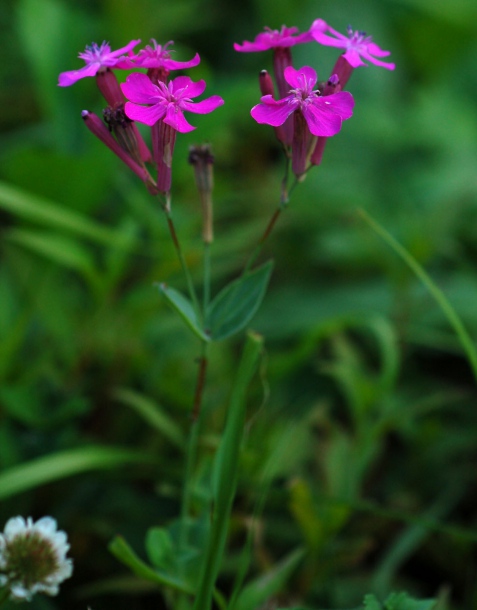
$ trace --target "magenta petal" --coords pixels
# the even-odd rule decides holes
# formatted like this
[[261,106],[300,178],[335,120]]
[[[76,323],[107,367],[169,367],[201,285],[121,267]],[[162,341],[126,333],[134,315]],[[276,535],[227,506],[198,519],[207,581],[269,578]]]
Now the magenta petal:
[[342,55],[354,69],[361,66],[368,66],[361,60],[361,55],[363,55],[362,51],[358,52],[357,50],[353,49],[349,49]]
[[352,116],[355,103],[353,96],[348,92],[340,92],[320,98],[318,98],[318,102],[322,102],[330,107],[334,113],[338,114],[343,120],[349,119]]
[[164,67],[169,70],[173,70],[184,69],[188,68],[195,67],[200,63],[200,57],[198,53],[190,60],[188,61],[177,61],[170,59],[164,59]]
[[317,42],[326,46],[329,46],[341,48],[347,48],[348,39],[344,38],[345,39],[337,39],[330,36],[326,34],[319,30],[312,30],[311,33],[313,37]]
[[122,55],[127,53],[131,50],[138,44],[142,41],[139,39],[137,40],[133,40],[123,47],[115,51],[111,52],[109,56],[112,58],[116,58]]
[[366,45],[366,51],[371,55],[379,57],[386,57],[390,55],[392,53],[389,51],[383,50],[376,44],[372,42],[371,42]]
[[314,20],[310,28],[309,32],[318,31],[324,32],[328,29],[328,25],[327,22],[322,19],[318,19]]
[[[341,117],[328,109],[327,107],[320,103],[314,103],[302,108],[302,112],[308,125],[308,127],[311,133],[316,136],[324,136],[329,137],[334,135],[340,131],[342,122]],[[325,98],[317,99],[318,102]]]
[[149,104],[155,102],[160,94],[158,87],[152,83],[150,79],[145,74],[139,73],[133,73],[128,76],[126,82],[121,84],[121,88],[124,94],[129,100],[138,104]]
[[317,81],[317,74],[315,70],[309,66],[305,66],[299,69],[300,70],[295,70],[292,66],[288,66],[284,71],[284,77],[287,82],[291,87],[299,89],[303,88],[304,83],[302,78],[299,77],[304,76],[307,83],[311,90],[315,85]]
[[235,42],[233,46],[235,51],[240,52],[252,52],[266,50],[262,48],[257,48],[258,45],[255,44],[248,41],[244,41],[242,45],[236,43]]
[[[296,108],[297,105],[293,99],[288,98],[278,101],[273,100],[270,96],[266,96],[262,98],[262,102],[251,109],[251,115],[259,124],[268,124],[276,127],[281,126]],[[270,98],[271,102],[262,103],[265,98]]]
[[368,53],[366,52],[361,51],[361,53],[362,57],[371,63],[378,66],[383,67],[390,70],[394,70],[395,69],[395,65],[394,63],[384,62],[375,58]]
[[170,105],[167,109],[166,115],[163,121],[178,131],[182,133],[186,133],[196,129],[196,128],[189,123],[185,118],[181,110],[174,105]]
[[85,66],[78,70],[64,72],[59,75],[58,85],[64,87],[69,86],[73,84],[79,80],[86,77],[95,76],[98,71],[101,67],[99,63],[96,63]]
[[131,119],[145,124],[151,126],[154,124],[166,114],[166,109],[162,104],[157,104],[147,107],[138,105],[131,102],[126,102],[124,109],[127,116]]
[[133,69],[139,67],[135,60],[136,60],[136,56],[130,56],[128,57],[124,56],[118,60],[114,67],[118,69],[125,69],[123,70]]
[[192,102],[187,102],[183,101],[181,105],[182,109],[195,113],[201,114],[205,114],[209,113],[213,111],[220,106],[224,105],[224,101],[219,95],[215,95],[196,103]]
[[192,98],[196,97],[202,94],[206,88],[206,84],[204,80],[201,80],[197,82],[193,82],[189,77],[185,76],[180,76],[171,81],[172,89],[174,93],[178,92],[181,89],[186,89],[183,93],[183,97]]

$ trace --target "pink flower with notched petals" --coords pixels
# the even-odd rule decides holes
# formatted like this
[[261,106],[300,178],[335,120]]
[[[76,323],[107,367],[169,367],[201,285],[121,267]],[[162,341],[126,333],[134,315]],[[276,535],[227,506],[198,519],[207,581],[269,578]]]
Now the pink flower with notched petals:
[[270,49],[291,47],[297,44],[311,41],[313,39],[309,32],[298,34],[298,28],[294,27],[289,28],[283,25],[280,30],[275,30],[265,27],[265,32],[258,34],[253,42],[244,41],[242,45],[234,42],[234,49],[239,52],[257,52],[270,50]]
[[86,66],[78,70],[64,72],[59,75],[59,86],[69,86],[75,83],[76,81],[85,77],[95,76],[102,68],[108,68],[117,67],[123,55],[131,50],[142,41],[139,40],[133,40],[125,46],[115,51],[111,51],[111,47],[108,43],[104,42],[100,45],[93,43],[87,46],[84,52],[78,56],[86,62]]
[[151,44],[140,50],[136,55],[132,54],[127,58],[123,59],[118,65],[119,68],[127,69],[134,68],[160,69],[168,71],[190,68],[197,66],[200,62],[200,58],[198,52],[190,61],[176,61],[171,58],[171,51],[167,48],[174,43],[170,41],[163,45],[159,45],[153,38]]
[[343,120],[351,118],[354,100],[349,92],[340,92],[326,96],[320,96],[318,90],[314,89],[317,81],[317,74],[313,68],[306,66],[298,70],[290,66],[285,69],[284,76],[286,81],[291,87],[288,96],[280,100],[276,100],[270,95],[263,96],[260,103],[250,110],[252,117],[259,123],[264,123],[277,127],[282,125],[293,112],[300,111],[304,118],[312,135],[331,137],[340,131]]
[[195,129],[184,117],[183,111],[187,111],[207,115],[225,102],[220,96],[215,95],[199,102],[193,102],[191,98],[197,97],[204,92],[206,85],[204,80],[193,82],[189,77],[179,76],[167,83],[159,82],[155,85],[145,74],[133,73],[128,76],[126,82],[121,85],[122,91],[129,101],[125,105],[125,113],[130,119],[138,121],[150,126],[161,120],[175,130],[184,133],[191,131]]
[[[317,42],[326,46],[331,46],[345,49],[343,56],[349,63],[354,68],[367,65],[361,59],[390,70],[394,70],[396,64],[381,61],[379,58],[389,56],[391,52],[383,50],[376,44],[372,41],[372,37],[361,31],[353,31],[349,25],[347,37],[332,28],[322,19],[317,19],[313,23],[309,31],[311,35]],[[331,36],[326,33],[329,32]]]

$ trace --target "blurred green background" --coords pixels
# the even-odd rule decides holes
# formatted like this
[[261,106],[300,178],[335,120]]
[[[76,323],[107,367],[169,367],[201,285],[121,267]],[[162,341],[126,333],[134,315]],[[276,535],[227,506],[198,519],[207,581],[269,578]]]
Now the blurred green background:
[[[176,59],[187,60],[198,50],[202,63],[187,74],[207,81],[206,95],[221,94],[226,104],[211,115],[191,117],[197,131],[178,136],[173,167],[173,215],[195,279],[201,280],[200,210],[187,153],[190,145],[210,141],[216,158],[216,240],[213,251],[213,291],[237,275],[278,202],[283,163],[271,127],[256,125],[248,111],[259,101],[257,74],[272,65],[270,54],[235,54],[232,43],[252,40],[263,27],[297,26],[305,31],[318,16],[343,33],[348,25],[367,31],[382,48],[392,50],[395,72],[372,66],[356,70],[348,86],[356,101],[354,116],[328,144],[323,161],[296,190],[261,258],[276,259],[272,285],[252,326],[266,337],[267,358],[250,398],[250,426],[223,587],[229,586],[247,519],[259,497],[263,464],[271,460],[270,488],[250,573],[261,574],[298,544],[307,547],[307,558],[277,603],[336,608],[357,606],[365,593],[405,589],[418,596],[442,595],[441,610],[476,608],[477,424],[475,381],[456,337],[433,299],[399,259],[356,213],[362,207],[387,228],[430,273],[455,307],[471,335],[477,338],[477,72],[476,3],[472,0],[271,1],[177,0],[173,3],[144,0],[3,0],[0,6],[1,89],[0,202],[0,525],[13,515],[54,516],[70,536],[76,571],[57,599],[35,599],[35,608],[158,608],[158,594],[130,575],[106,550],[112,536],[121,532],[141,555],[145,530],[177,516],[183,460],[181,437],[187,433],[199,347],[153,286],[158,280],[183,289],[181,273],[159,207],[135,177],[85,129],[80,116],[84,108],[100,113],[103,105],[93,79],[85,79],[66,89],[57,87],[58,72],[81,67],[77,54],[90,42],[107,40],[115,50],[135,38],[175,41]],[[206,393],[198,488],[220,433],[240,343],[238,338],[213,347]],[[295,66],[313,65],[322,79],[329,76],[337,50],[310,44],[293,48]],[[152,400],[161,418],[155,429],[147,419]]]

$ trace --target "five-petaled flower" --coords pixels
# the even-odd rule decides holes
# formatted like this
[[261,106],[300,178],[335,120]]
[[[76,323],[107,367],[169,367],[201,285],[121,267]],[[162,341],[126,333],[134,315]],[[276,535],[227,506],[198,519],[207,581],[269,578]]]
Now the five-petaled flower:
[[[361,31],[354,31],[348,26],[348,35],[346,36],[333,29],[323,19],[317,19],[313,23],[309,31],[311,35],[317,42],[326,46],[331,46],[345,49],[343,56],[353,68],[368,65],[361,60],[366,60],[374,64],[385,68],[391,70],[395,69],[395,64],[382,61],[378,58],[390,56],[390,52],[383,50],[376,44],[372,41],[372,37]],[[329,32],[331,36],[326,33]]]
[[317,81],[317,75],[314,69],[308,66],[296,70],[290,66],[284,72],[285,79],[291,87],[288,96],[277,101],[270,95],[263,96],[260,103],[251,109],[251,115],[259,123],[265,123],[276,127],[282,125],[293,112],[300,111],[305,119],[309,129],[312,135],[331,137],[340,131],[342,120],[351,118],[354,100],[350,92],[340,92],[326,96],[319,95],[319,91],[314,88]]
[[171,59],[171,50],[168,48],[175,43],[170,41],[163,45],[158,44],[156,40],[151,39],[151,44],[142,49],[135,55],[133,54],[126,58],[123,58],[116,66],[122,69],[140,68],[155,69],[161,69],[168,72],[172,70],[177,70],[189,68],[197,66],[200,62],[200,57],[198,53],[189,61],[178,61]]
[[115,51],[111,51],[111,47],[108,43],[104,42],[100,45],[93,43],[87,46],[84,52],[79,54],[79,57],[85,61],[86,65],[82,68],[78,70],[64,72],[59,75],[59,80],[58,84],[63,87],[72,85],[78,80],[87,77],[95,76],[100,70],[108,68],[117,67],[121,60],[124,59],[124,54],[132,50],[136,45],[140,43],[140,40],[133,40],[125,46]]
[[225,102],[220,96],[214,95],[199,102],[193,102],[191,98],[195,98],[204,92],[206,85],[204,80],[193,82],[189,77],[179,76],[167,83],[160,82],[153,84],[145,74],[135,73],[129,75],[125,83],[121,85],[123,93],[130,101],[125,104],[125,113],[130,119],[138,121],[150,126],[161,120],[177,131],[185,133],[196,129],[185,118],[183,112],[187,111],[200,114],[208,114]]
[[265,32],[258,34],[253,42],[244,41],[242,45],[234,42],[234,50],[241,52],[258,52],[278,48],[285,48],[293,46],[299,43],[310,42],[312,38],[309,32],[298,34],[298,28],[294,27],[287,28],[284,24],[280,30],[273,30],[265,26]]

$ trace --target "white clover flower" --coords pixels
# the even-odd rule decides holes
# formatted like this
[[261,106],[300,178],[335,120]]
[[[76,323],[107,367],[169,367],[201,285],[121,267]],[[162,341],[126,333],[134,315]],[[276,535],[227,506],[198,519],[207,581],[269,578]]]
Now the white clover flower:
[[8,520],[0,537],[0,587],[7,587],[10,591],[10,598],[19,601],[30,601],[34,594],[39,592],[55,596],[58,592],[60,583],[71,576],[73,568],[71,559],[65,557],[69,548],[66,534],[62,531],[57,531],[56,521],[50,517],[44,517],[35,522],[31,518],[15,517]]

